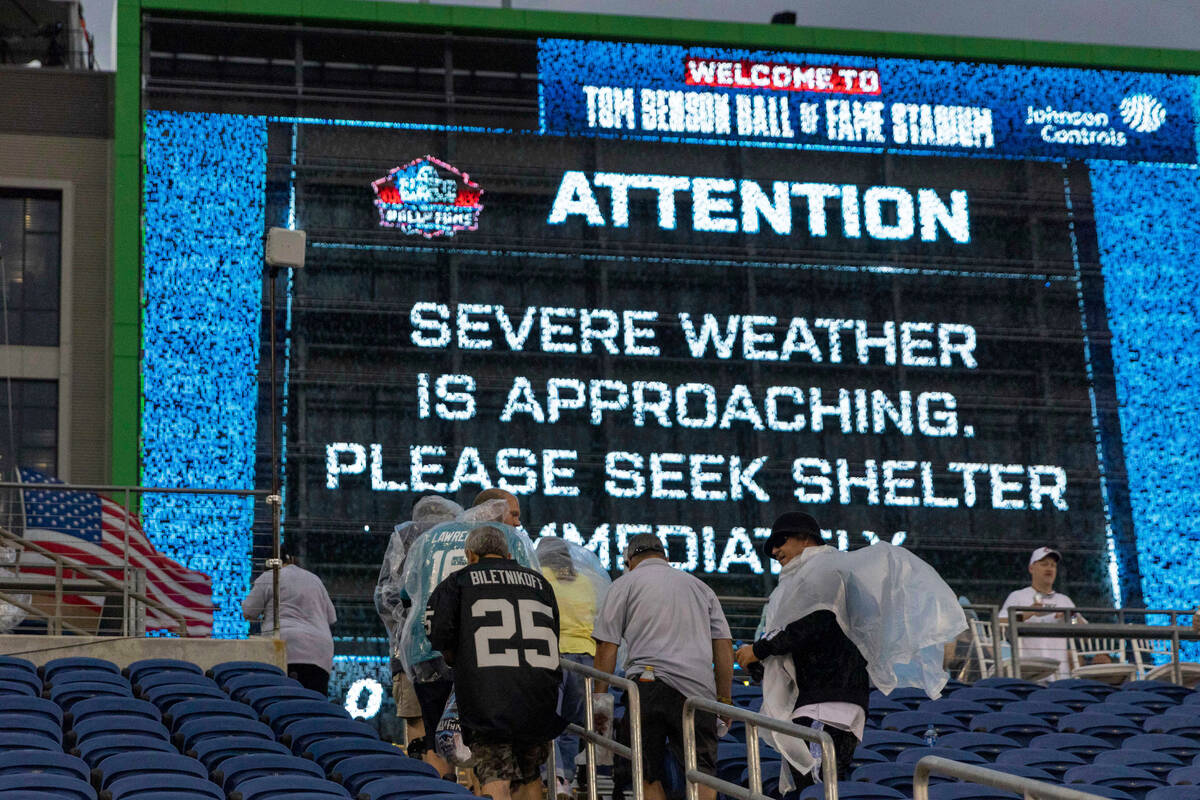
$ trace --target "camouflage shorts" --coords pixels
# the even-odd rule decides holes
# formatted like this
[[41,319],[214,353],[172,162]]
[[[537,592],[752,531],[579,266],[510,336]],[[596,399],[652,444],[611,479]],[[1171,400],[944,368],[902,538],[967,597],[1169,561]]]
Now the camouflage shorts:
[[474,759],[474,771],[481,785],[500,780],[507,780],[516,785],[523,785],[539,779],[541,768],[549,757],[551,742],[547,741],[530,745],[515,746],[507,744],[488,744],[478,743],[470,746]]

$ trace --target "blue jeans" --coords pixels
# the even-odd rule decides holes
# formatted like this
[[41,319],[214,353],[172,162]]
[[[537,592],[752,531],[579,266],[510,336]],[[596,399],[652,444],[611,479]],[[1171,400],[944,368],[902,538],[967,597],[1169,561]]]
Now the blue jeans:
[[[583,725],[585,716],[584,679],[578,674],[564,670],[562,689],[562,704],[561,715],[569,722]],[[580,750],[580,739],[571,733],[564,733],[555,740],[557,773],[569,783],[573,781],[575,769],[575,760]],[[594,660],[592,655],[563,653],[562,658],[588,666],[593,666]]]

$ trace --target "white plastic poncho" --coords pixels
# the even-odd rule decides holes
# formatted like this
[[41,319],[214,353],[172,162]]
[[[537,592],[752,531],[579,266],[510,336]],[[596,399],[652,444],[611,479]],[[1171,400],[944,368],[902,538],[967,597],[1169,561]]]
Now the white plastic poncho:
[[[783,567],[779,583],[769,598],[765,613],[765,630],[768,635],[811,613],[824,610],[833,612],[841,629],[865,657],[870,680],[885,695],[900,686],[921,688],[932,698],[938,697],[948,678],[943,666],[944,645],[966,629],[966,618],[954,593],[932,567],[906,549],[881,542],[849,553],[826,546],[807,558],[797,558]],[[764,660],[764,699],[761,712],[777,719],[791,721],[798,694],[793,662],[788,655]],[[761,737],[777,749],[803,775],[816,764],[804,741],[762,730]],[[781,776],[781,790],[787,791],[791,779]]]
[[407,556],[417,538],[437,525],[454,520],[464,513],[460,505],[446,498],[437,496],[427,496],[418,500],[413,507],[412,520],[395,526],[384,555],[374,593],[375,607],[387,632],[392,657],[400,659],[400,636],[407,609],[402,602],[403,586],[403,570]]
[[543,537],[538,539],[535,548],[542,572],[550,582],[555,593],[560,613],[560,651],[568,653],[579,652],[590,652],[594,646],[591,636],[597,614],[612,583],[611,577],[602,565],[595,553],[576,543],[556,537]]

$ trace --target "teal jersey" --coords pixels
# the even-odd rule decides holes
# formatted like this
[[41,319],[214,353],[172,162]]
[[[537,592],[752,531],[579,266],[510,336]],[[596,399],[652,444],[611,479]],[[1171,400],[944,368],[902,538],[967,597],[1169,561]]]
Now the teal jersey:
[[439,651],[430,645],[425,628],[425,619],[428,600],[436,587],[445,579],[467,565],[465,545],[469,533],[477,527],[489,526],[504,532],[511,557],[521,565],[535,570],[539,568],[532,543],[526,535],[507,525],[491,522],[447,522],[434,528],[416,540],[406,557],[403,578],[402,600],[411,609],[404,619],[401,640],[400,655],[407,673],[414,682],[427,681],[450,676]]

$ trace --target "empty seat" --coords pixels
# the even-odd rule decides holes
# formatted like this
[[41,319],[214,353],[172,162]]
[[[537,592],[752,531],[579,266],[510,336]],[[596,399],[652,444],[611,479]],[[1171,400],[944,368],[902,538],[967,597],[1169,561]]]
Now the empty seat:
[[890,759],[894,759],[897,754],[911,747],[919,747],[924,746],[924,741],[916,736],[893,731],[873,730],[865,730],[861,745],[881,754]]
[[[853,781],[839,781],[837,787],[839,800],[904,800],[905,795],[897,790],[876,784]],[[803,789],[800,795],[800,800],[822,800],[824,787],[820,783]],[[405,800],[402,795],[378,795],[367,800]]]
[[940,734],[957,731],[964,731],[968,728],[965,723],[953,717],[946,714],[929,713],[921,711],[907,711],[903,712],[895,712],[884,717],[880,723],[881,729],[897,731],[914,735],[920,735],[931,726]]
[[70,710],[73,705],[80,701],[96,697],[132,697],[132,692],[129,687],[121,684],[89,682],[70,682],[56,684],[50,688],[50,699],[65,710]]
[[1142,706],[1155,713],[1161,713],[1170,708],[1176,707],[1180,702],[1177,698],[1165,693],[1131,689],[1123,687],[1120,691],[1114,692],[1104,698],[1104,704],[1128,704]]
[[896,759],[896,763],[905,764],[914,764],[925,756],[938,756],[969,764],[987,764],[986,759],[979,755],[968,751],[941,746],[927,747],[911,748],[899,754]]
[[14,666],[6,666],[0,665],[0,682],[24,684],[35,690],[37,694],[40,694],[43,687],[43,683],[40,677],[33,671]]
[[1113,714],[1088,711],[1066,716],[1060,719],[1057,726],[1060,731],[1066,733],[1077,733],[1097,737],[1118,745],[1124,738],[1141,732],[1141,727],[1129,719]]
[[37,673],[37,667],[30,661],[16,656],[2,655],[0,658],[0,668],[15,668],[30,672]]
[[980,703],[949,698],[940,699],[926,702],[918,710],[922,712],[944,714],[954,717],[964,723],[968,723],[973,717],[992,711],[991,707]]
[[929,701],[930,699],[923,689],[908,687],[900,687],[892,690],[892,692],[886,695],[890,700],[903,704],[910,710],[914,710],[919,707],[922,703]]
[[1200,753],[1200,742],[1190,738],[1177,735],[1158,733],[1146,733],[1126,738],[1121,745],[1121,749],[1149,750],[1164,752],[1186,761],[1195,757]]
[[137,660],[121,671],[131,682],[136,684],[139,678],[144,674],[166,672],[183,672],[201,675],[204,673],[199,666],[191,662],[176,659],[160,658]]
[[76,746],[76,754],[94,768],[110,756],[122,753],[146,751],[153,751],[178,754],[169,742],[152,736],[133,734],[110,734],[102,736],[94,736]]
[[128,688],[130,687],[129,681],[122,675],[110,671],[87,668],[61,670],[45,681],[47,688],[69,683],[109,683]]
[[405,800],[431,794],[470,794],[466,787],[440,779],[416,776],[394,776],[375,780],[363,785],[359,797],[368,800]]
[[155,686],[145,691],[143,697],[164,711],[175,703],[188,700],[203,699],[227,699],[227,695],[215,686],[209,685],[183,684],[174,683]]
[[888,698],[874,690],[871,695],[867,715],[868,721],[872,722],[877,726],[884,716],[888,714],[902,711],[911,710],[903,704]]
[[328,698],[313,690],[308,689],[298,686],[268,686],[249,689],[241,693],[239,699],[243,702],[247,703],[257,712],[261,714],[267,706],[280,702],[291,700],[314,700],[328,702]]
[[60,747],[62,742],[62,728],[52,720],[44,716],[36,716],[31,714],[17,713],[8,714],[0,713],[0,729],[7,733],[12,733],[25,736],[30,739],[41,738],[50,740]]
[[0,680],[0,696],[10,696],[15,695],[35,697],[40,695],[40,691],[28,682]]
[[53,738],[40,736],[30,736],[25,733],[4,730],[0,730],[0,753],[16,750],[36,749],[57,752],[62,752],[61,741]]
[[1032,715],[1006,712],[1001,711],[978,715],[970,721],[970,729],[973,731],[999,734],[1026,744],[1039,735],[1053,732],[1054,728],[1046,720]]
[[175,733],[175,740],[183,753],[194,749],[196,743],[205,739],[227,736],[254,736],[269,740],[274,738],[271,729],[263,723],[241,717],[225,716],[193,717],[178,727]]
[[1082,791],[1112,800],[1136,800],[1133,794],[1113,787],[1090,784],[1074,784],[1069,788]]
[[0,774],[0,797],[9,798],[18,792],[26,792],[44,798],[52,797],[56,800],[96,800],[96,792],[89,783],[71,776],[56,774],[22,773]]
[[375,729],[360,721],[323,718],[324,719],[299,720],[291,723],[284,731],[279,740],[290,747],[295,754],[303,755],[311,742],[330,736],[356,736],[378,740],[378,734]]
[[1074,712],[1081,712],[1103,700],[1088,693],[1074,690],[1048,688],[1034,691],[1027,696],[1025,700],[1047,703],[1052,703],[1070,708]]
[[113,673],[119,674],[120,670],[113,662],[103,659],[88,657],[66,657],[51,660],[45,663],[39,671],[46,682],[52,682],[54,675],[61,671],[67,670],[88,669],[102,670]]
[[1165,714],[1148,718],[1143,724],[1144,730],[1148,733],[1167,734],[1200,739],[1200,714]]
[[12,772],[54,774],[73,776],[86,782],[90,780],[90,771],[88,765],[79,758],[59,752],[40,750],[11,750],[0,753],[0,776]]
[[1115,748],[1112,743],[1098,737],[1075,733],[1055,733],[1041,735],[1032,740],[1028,746],[1035,748],[1043,748],[1072,753],[1090,760],[1098,753]]
[[1053,681],[1048,684],[1048,688],[1055,689],[1065,689],[1084,692],[1098,699],[1102,699],[1112,692],[1117,691],[1117,686],[1085,678],[1068,678]]
[[1112,714],[1123,717],[1138,725],[1142,725],[1146,720],[1156,714],[1145,707],[1139,705],[1111,702],[1105,702],[1094,706],[1089,710]]
[[1015,740],[999,734],[980,732],[963,732],[949,734],[938,739],[938,746],[963,750],[977,754],[989,761],[994,761],[999,753],[1009,750],[1022,748],[1022,744]]
[[303,792],[350,800],[350,796],[344,787],[325,779],[307,775],[270,775],[250,779],[240,782],[228,794],[229,800],[290,800],[298,793]]
[[1141,679],[1127,682],[1120,687],[1119,692],[1132,691],[1144,691],[1162,694],[1173,699],[1176,703],[1180,702],[1192,692],[1187,687],[1161,680],[1151,680]]
[[1145,795],[1145,800],[1200,800],[1200,787],[1194,786],[1180,786],[1157,787]]
[[0,716],[10,714],[43,717],[61,727],[63,720],[63,712],[60,706],[53,702],[42,698],[32,698],[21,696],[6,698],[0,705]]
[[207,797],[213,800],[225,800],[224,794],[217,786],[207,779],[193,776],[172,774],[166,782],[161,774],[149,773],[151,774],[128,775],[115,780],[108,785],[107,790],[113,800],[131,800],[142,797],[146,792],[169,787],[171,791],[192,793]]
[[251,736],[221,736],[198,740],[187,753],[202,762],[209,770],[214,770],[226,759],[240,755],[255,753],[268,754],[290,754],[290,750],[278,742]]
[[300,687],[299,681],[281,674],[261,672],[251,672],[233,675],[220,683],[220,687],[233,698],[238,699],[248,690],[270,686],[289,686]]
[[146,701],[127,697],[97,697],[76,702],[65,717],[73,724],[95,715],[123,717],[139,717],[156,721],[161,721],[161,714],[158,708]]
[[225,792],[230,793],[240,783],[249,779],[268,775],[295,774],[307,775],[322,779],[326,777],[325,772],[314,762],[289,753],[275,754],[255,753],[235,756],[224,760],[212,773],[212,779],[224,788]]
[[993,710],[1000,710],[1008,704],[1020,701],[1021,697],[1014,693],[998,689],[968,687],[954,693],[953,699],[961,701],[970,701],[984,704]]
[[312,759],[328,773],[332,773],[339,762],[347,758],[366,755],[385,755],[403,758],[407,758],[403,750],[395,745],[375,739],[369,739],[358,737],[346,737],[344,738],[332,738],[314,742],[308,746],[305,756]]
[[1071,768],[1086,765],[1085,759],[1072,753],[1039,748],[1006,751],[998,755],[995,762],[997,766],[1004,765],[1026,766],[1037,768],[1049,773],[1057,780],[1061,780],[1062,776]]
[[[170,783],[174,776],[187,776],[208,779],[208,774],[204,766],[195,759],[174,753],[162,752],[149,753],[136,751],[114,754],[100,761],[95,770],[100,788],[106,788],[114,781],[130,776],[151,773],[159,776],[162,783]],[[161,779],[163,775],[173,776],[169,779]]]
[[161,722],[143,717],[132,717],[93,715],[75,723],[72,729],[77,743],[95,736],[111,734],[139,734],[153,736],[167,741],[171,737]]
[[929,790],[930,800],[1020,800],[1020,796],[1011,792],[984,785],[968,783],[956,783],[947,783],[931,784]]
[[1160,779],[1165,780],[1168,773],[1177,768],[1183,766],[1183,762],[1170,754],[1147,750],[1117,749],[1100,754],[1095,761],[1096,765],[1111,766],[1121,765],[1135,767],[1150,772]]
[[1009,692],[1023,699],[1033,692],[1042,689],[1041,685],[1030,681],[1013,678],[1001,677],[987,677],[972,684],[977,688],[996,689]]
[[1036,767],[1013,764],[992,764],[988,766],[997,771],[1012,775],[1053,783],[1061,780],[1047,771]]
[[1200,765],[1195,765],[1191,766],[1181,766],[1170,771],[1166,776],[1166,780],[1169,785],[1200,785]]
[[215,680],[219,685],[223,685],[228,678],[234,675],[243,674],[251,672],[263,672],[284,675],[284,671],[277,666],[263,662],[245,661],[232,661],[219,664],[206,671],[207,675]]
[[176,730],[187,721],[195,717],[216,716],[234,716],[258,721],[258,717],[250,707],[245,704],[231,700],[211,699],[198,699],[178,702],[171,706],[164,716],[164,722],[171,730]]
[[[874,764],[868,764],[853,770],[850,777],[852,781],[870,783],[899,791],[905,796],[911,795],[913,781],[914,765],[885,762]],[[933,775],[930,779],[931,784],[945,781],[949,779],[939,775]]]
[[344,785],[354,796],[368,783],[376,779],[396,775],[409,775],[435,778],[439,777],[436,769],[423,761],[403,756],[377,755],[354,756],[340,762],[330,774],[331,779]]
[[851,758],[851,770],[869,763],[888,763],[889,759],[874,751],[860,745],[855,748]]
[[167,685],[197,685],[220,689],[211,678],[201,674],[179,671],[168,671],[166,672],[154,672],[142,674],[136,684],[138,691],[143,694],[156,686]]
[[1067,784],[1079,783],[1109,786],[1136,794],[1142,793],[1158,787],[1165,783],[1148,771],[1124,765],[1106,765],[1094,764],[1074,767],[1065,773],[1064,780]]
[[1004,708],[1005,712],[1031,715],[1044,720],[1052,726],[1056,725],[1058,720],[1062,717],[1076,712],[1068,706],[1059,704],[1033,700],[1026,700],[1008,705]]
[[282,702],[272,703],[263,709],[262,714],[264,719],[276,733],[282,732],[292,721],[318,718],[351,719],[348,713],[343,707],[327,701],[313,700],[288,700]]

